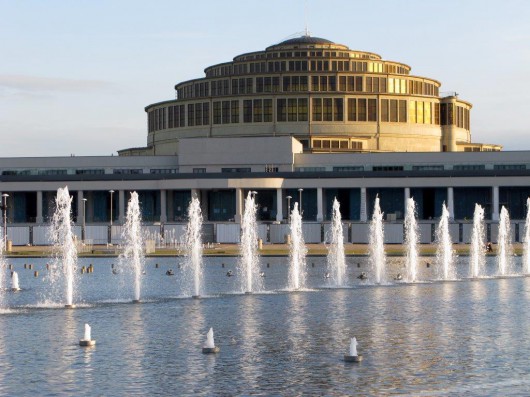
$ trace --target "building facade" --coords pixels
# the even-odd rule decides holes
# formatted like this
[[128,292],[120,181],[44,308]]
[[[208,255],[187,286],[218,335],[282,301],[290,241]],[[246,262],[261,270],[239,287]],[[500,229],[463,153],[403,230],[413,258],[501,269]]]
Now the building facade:
[[[8,236],[21,243],[38,243],[37,232],[48,224],[54,211],[54,199],[58,188],[67,186],[72,196],[73,219],[78,227],[85,226],[89,232],[98,229],[105,237],[111,222],[115,240],[124,221],[130,192],[139,192],[143,223],[155,228],[174,228],[186,224],[188,203],[193,195],[200,199],[205,223],[205,241],[234,242],[240,237],[237,229],[243,213],[244,198],[251,191],[257,192],[258,218],[268,229],[263,236],[264,241],[280,242],[288,231],[287,217],[295,202],[300,202],[305,224],[312,232],[305,238],[309,242],[320,242],[330,219],[332,204],[335,198],[340,202],[342,218],[348,225],[350,242],[365,242],[376,195],[385,214],[388,242],[401,243],[407,198],[413,197],[417,204],[417,216],[423,229],[422,242],[433,242],[433,232],[445,201],[452,219],[453,242],[468,242],[475,205],[479,204],[485,208],[489,240],[495,241],[497,223],[502,205],[508,209],[513,223],[512,232],[514,241],[521,241],[527,210],[527,199],[530,195],[530,152],[376,153],[304,153],[301,143],[292,137],[261,138],[261,144],[253,147],[247,142],[255,138],[191,139],[181,141],[189,156],[69,157],[47,159],[45,166],[42,159],[0,159],[0,193],[6,194]],[[281,151],[263,152],[262,147],[283,147]],[[244,152],[247,157],[238,158],[238,151]],[[212,156],[215,150],[224,155]],[[21,232],[25,237],[14,238]]]
[[470,103],[460,99],[456,93],[440,94],[441,83],[435,79],[412,75],[410,66],[399,62],[384,60],[375,53],[351,50],[346,46],[317,37],[303,36],[268,47],[264,50],[236,56],[232,61],[205,68],[205,77],[180,83],[175,86],[176,99],[152,104],[146,107],[148,122],[147,147],[121,150],[120,155],[148,154],[153,155],[177,155],[179,139],[202,137],[255,137],[292,136],[302,143],[305,152],[388,152],[489,151],[502,149],[499,145],[471,143]]
[[288,230],[287,220],[294,203],[298,202],[303,213],[305,241],[323,242],[334,198],[340,202],[342,218],[347,225],[347,242],[366,242],[375,198],[379,197],[386,222],[386,243],[403,242],[403,222],[408,197],[415,198],[423,242],[433,242],[435,225],[445,202],[452,218],[451,231],[454,242],[468,242],[476,203],[484,207],[488,224],[488,240],[495,241],[497,224],[502,206],[508,209],[513,223],[512,240],[521,242],[530,194],[530,151],[503,152],[499,146],[471,142],[470,103],[460,100],[457,95],[441,95],[439,81],[410,74],[410,67],[401,63],[383,60],[379,55],[350,49],[323,39],[305,36],[278,44],[261,51],[240,55],[231,62],[207,67],[206,77],[176,84],[177,98],[147,106],[148,134],[147,147],[122,149],[119,156],[90,157],[0,158],[0,181],[4,226],[15,244],[46,244],[45,231],[54,212],[56,189],[68,186],[72,199],[72,213],[78,235],[100,243],[117,241],[125,216],[130,192],[138,191],[144,226],[161,235],[169,231],[181,233],[186,222],[188,204],[193,196],[200,199],[205,225],[203,232],[205,241],[237,242],[245,197],[250,192],[256,192],[261,237],[268,242],[282,242]]

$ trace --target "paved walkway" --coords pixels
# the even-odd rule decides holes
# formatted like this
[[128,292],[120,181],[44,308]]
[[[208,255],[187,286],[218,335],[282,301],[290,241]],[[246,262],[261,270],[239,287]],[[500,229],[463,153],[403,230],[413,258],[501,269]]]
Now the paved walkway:
[[[53,247],[49,246],[13,246],[11,252],[5,252],[5,256],[10,257],[47,257],[52,255],[53,251]],[[215,244],[204,249],[204,255],[219,256],[225,255],[230,256],[237,256],[239,252],[239,245],[235,244]],[[78,254],[81,256],[117,256],[119,253],[118,246],[96,245],[86,252]],[[289,254],[289,246],[286,244],[263,244],[263,248],[259,251],[261,255],[278,256],[285,256]],[[370,247],[366,244],[344,244],[346,255],[368,255]],[[308,255],[327,255],[327,248],[325,244],[307,244],[308,251]],[[390,244],[385,246],[385,252],[389,255],[404,255],[405,247],[400,244]],[[181,255],[183,253],[173,248],[166,249],[157,249],[154,253],[146,256],[172,256]],[[433,244],[420,244],[420,255],[436,255],[436,246]],[[453,246],[456,253],[460,255],[465,255],[469,254],[470,244],[454,244]],[[513,244],[515,254],[522,255],[522,244]],[[497,246],[493,245],[493,252],[488,255],[495,255]]]

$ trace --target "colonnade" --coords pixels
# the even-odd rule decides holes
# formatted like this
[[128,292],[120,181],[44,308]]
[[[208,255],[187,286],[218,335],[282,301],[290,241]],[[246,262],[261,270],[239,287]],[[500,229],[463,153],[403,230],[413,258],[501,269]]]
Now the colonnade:
[[[244,209],[245,194],[253,189],[270,190],[276,190],[275,197],[275,218],[276,222],[282,222],[286,219],[288,214],[286,188],[266,189],[256,186],[238,187],[231,189],[223,189],[235,191],[235,213],[229,217],[236,223],[240,223]],[[114,219],[120,224],[124,223],[126,210],[126,193],[131,190],[116,190],[117,200],[113,200],[110,209]],[[316,190],[316,219],[317,223],[324,221],[326,211],[324,193],[325,187],[306,187],[305,190],[313,190],[313,200],[312,207],[314,211],[314,190]],[[168,219],[168,189],[162,189],[156,197],[160,210],[160,214],[156,214],[157,219],[153,219],[154,222],[166,223],[175,221],[175,219]],[[370,220],[368,191],[368,187],[360,187],[360,197],[358,201],[358,211],[359,221],[366,222]],[[187,190],[193,196],[198,197],[201,203],[205,220],[210,220],[209,207],[209,193],[212,189],[194,189]],[[76,190],[77,213],[75,218],[78,224],[85,222],[86,218],[85,206],[89,205],[85,199],[85,190]],[[498,221],[500,212],[499,197],[499,186],[491,186],[491,220]],[[35,224],[41,224],[46,222],[43,212],[43,191],[36,191],[36,209]],[[455,216],[454,187],[446,187],[446,204],[452,220]],[[288,199],[293,204],[301,200],[303,188],[297,189],[296,187],[289,190],[300,191],[300,196]],[[411,197],[411,187],[404,187],[404,202]],[[17,204],[7,197],[7,205],[8,211],[12,211]],[[353,185],[350,189],[357,189]],[[407,211],[404,205],[403,212]],[[110,221],[110,214],[107,219]],[[257,202],[259,203],[259,196]]]

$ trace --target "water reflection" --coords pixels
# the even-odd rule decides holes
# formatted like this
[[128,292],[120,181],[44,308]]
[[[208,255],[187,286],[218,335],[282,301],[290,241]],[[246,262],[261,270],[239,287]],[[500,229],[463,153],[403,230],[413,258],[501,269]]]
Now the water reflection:
[[[0,394],[11,395],[220,395],[381,395],[394,394],[417,395],[496,395],[496,388],[525,390],[527,369],[530,365],[530,345],[527,334],[530,324],[530,278],[489,279],[376,286],[363,283],[355,278],[365,268],[349,267],[347,272],[354,288],[256,294],[252,295],[230,294],[235,284],[225,273],[232,263],[225,258],[208,264],[205,280],[208,290],[218,292],[215,297],[199,299],[174,299],[177,276],[169,277],[164,274],[171,262],[161,262],[160,268],[148,268],[145,284],[147,301],[139,305],[104,303],[93,298],[110,293],[114,280],[109,263],[95,264],[95,273],[82,278],[80,287],[90,303],[75,310],[38,309],[31,305],[43,282],[24,277],[25,292],[9,298],[18,300],[13,313],[0,315],[0,338],[8,343],[0,343]],[[281,258],[268,258],[262,263],[267,289],[272,290],[283,286],[287,272]],[[360,365],[346,364],[342,359],[352,336],[356,336],[365,359]],[[323,284],[323,261],[311,257],[307,283],[313,286]],[[222,349],[218,355],[202,355],[201,350],[208,328],[213,326],[216,344]],[[77,346],[85,323],[91,324],[97,344],[92,350]],[[395,260],[391,272],[399,271],[401,264]],[[221,260],[226,261],[226,268],[221,268]]]

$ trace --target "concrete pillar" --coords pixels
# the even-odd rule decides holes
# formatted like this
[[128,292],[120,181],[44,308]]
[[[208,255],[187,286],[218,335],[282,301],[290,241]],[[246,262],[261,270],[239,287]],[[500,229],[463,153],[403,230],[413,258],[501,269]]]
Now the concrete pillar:
[[203,219],[206,220],[210,220],[209,217],[209,202],[208,198],[210,193],[206,190],[198,190],[198,193],[197,198],[199,199],[200,203],[201,211],[203,215]]
[[448,200],[447,205],[447,209],[449,213],[449,216],[450,220],[454,220],[454,192],[453,187],[448,187],[447,190],[447,196]]
[[[36,223],[38,224],[42,224],[43,222],[43,195],[42,191],[37,191],[37,195],[36,200],[37,200],[36,207],[37,205],[36,212]],[[82,192],[79,193],[82,195]]]
[[173,190],[168,190],[166,196],[166,203],[167,209],[166,216],[170,221],[174,221],[175,219],[175,213],[173,195]]
[[277,210],[276,221],[277,221],[281,222],[283,219],[283,201],[282,190],[281,188],[277,188],[277,200],[276,198],[277,206]]
[[118,222],[121,224],[123,224],[125,220],[125,191],[123,190],[119,190],[118,195],[119,193],[119,198],[118,209],[119,213]]
[[404,187],[404,217],[406,217],[407,213],[407,204],[408,200],[410,197],[410,188],[406,187],[405,189]]
[[493,202],[492,207],[492,212],[491,216],[492,220],[497,221],[499,220],[499,187],[497,186],[493,186],[492,189]]
[[317,222],[322,222],[323,220],[323,188],[319,188],[321,187],[317,188]]
[[[80,190],[78,191],[77,192],[77,207],[78,211],[77,222],[78,226],[83,224],[83,215],[84,217],[83,210],[83,205],[84,191]],[[37,199],[38,201],[38,196]]]
[[365,187],[361,187],[360,198],[360,221],[363,222],[367,222],[368,220],[367,207],[367,191]]
[[235,206],[236,212],[234,218],[235,223],[241,223],[242,219],[243,209],[244,198],[243,197],[243,189],[239,188],[235,188],[236,202],[236,208]]
[[167,221],[167,210],[166,201],[167,191],[163,189],[160,192],[160,222],[162,223],[166,223]]

